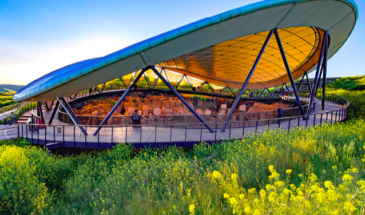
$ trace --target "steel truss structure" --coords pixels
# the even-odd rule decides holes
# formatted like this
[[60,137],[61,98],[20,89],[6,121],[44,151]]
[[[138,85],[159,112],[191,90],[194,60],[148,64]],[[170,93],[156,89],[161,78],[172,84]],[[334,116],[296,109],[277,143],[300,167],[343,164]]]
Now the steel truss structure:
[[185,100],[175,89],[170,83],[170,82],[163,77],[161,73],[165,71],[163,70],[160,71],[162,72],[158,72],[156,68],[152,65],[150,65],[141,70],[141,72],[134,78],[133,83],[129,85],[128,89],[126,90],[118,101],[112,109],[104,119],[93,135],[97,135],[99,132],[102,126],[108,121],[110,117],[130,92],[131,90],[145,72],[150,69],[158,76],[158,78],[162,80],[170,89],[184,104],[199,120],[200,122],[204,123],[205,127],[211,132],[214,133],[214,131],[204,120],[204,119],[199,116],[196,112]]
[[[327,69],[327,56],[328,46],[327,42],[328,38],[328,31],[325,32],[324,38],[317,68],[314,85],[311,91],[311,97],[309,106],[308,113],[304,113],[295,83],[291,73],[290,67],[286,58],[285,53],[280,38],[279,34],[276,28],[270,31],[263,45],[259,54],[256,59],[256,60],[241,89],[233,104],[229,113],[221,130],[221,132],[224,132],[227,125],[232,116],[233,112],[234,112],[238,104],[243,93],[246,89],[248,83],[249,83],[250,79],[256,68],[264,52],[267,45],[273,34],[274,34],[285,66],[290,82],[294,92],[295,98],[299,107],[301,114],[303,117],[310,114],[310,111],[313,104],[314,97],[316,92],[318,80],[320,75],[319,72],[325,70],[323,73],[323,79],[325,80]],[[285,86],[291,95],[288,87],[285,82],[281,89]],[[322,109],[324,109],[324,99],[322,105]],[[321,67],[322,61],[324,66]],[[325,84],[324,87],[324,91],[325,91]],[[307,78],[308,81],[308,75]]]

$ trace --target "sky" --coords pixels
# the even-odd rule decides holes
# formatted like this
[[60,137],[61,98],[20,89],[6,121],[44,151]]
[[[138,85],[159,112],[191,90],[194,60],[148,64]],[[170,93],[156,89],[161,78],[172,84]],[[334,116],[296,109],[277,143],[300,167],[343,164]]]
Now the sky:
[[[198,20],[232,9],[256,2],[259,0],[186,0],[182,1],[160,0],[149,1],[145,0],[134,1],[124,0],[65,0],[60,1],[48,0],[0,0],[0,84],[8,84],[25,85],[39,77],[64,66],[86,59],[103,56],[143,40]],[[355,0],[359,7],[360,15],[356,27],[348,40],[336,55],[329,60],[328,67],[328,77],[338,77],[360,75],[365,75],[364,57],[365,43],[365,19],[360,13],[365,10],[365,0]]]

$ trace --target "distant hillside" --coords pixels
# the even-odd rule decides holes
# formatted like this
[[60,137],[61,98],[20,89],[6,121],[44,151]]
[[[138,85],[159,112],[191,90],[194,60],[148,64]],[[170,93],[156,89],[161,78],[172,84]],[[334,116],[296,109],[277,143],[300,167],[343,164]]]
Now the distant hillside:
[[17,91],[23,87],[25,86],[23,85],[14,85],[4,84],[0,84],[0,92],[6,92]]
[[354,76],[352,77],[344,77],[336,80],[336,81],[329,84],[327,86],[331,88],[341,89],[352,90],[365,90],[365,76]]

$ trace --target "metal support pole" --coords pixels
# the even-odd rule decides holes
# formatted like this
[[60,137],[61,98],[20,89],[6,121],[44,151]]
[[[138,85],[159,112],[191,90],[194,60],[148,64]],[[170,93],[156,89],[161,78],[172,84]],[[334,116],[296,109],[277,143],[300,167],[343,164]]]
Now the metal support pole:
[[58,110],[59,103],[58,99],[54,108],[50,119],[48,123],[49,125],[52,124],[55,114]]
[[96,130],[93,135],[97,135],[100,130],[104,124],[105,124],[115,111],[121,103],[126,97],[144,73],[146,71],[150,68],[147,67],[143,69],[142,70],[137,76],[134,80],[132,84],[130,84],[128,88],[121,97],[108,114],[101,123],[99,127]]
[[288,62],[286,57],[285,52],[282,45],[281,40],[278,33],[277,29],[275,29],[274,33],[282,56],[287,72],[289,78],[294,92],[296,101],[301,113],[301,115],[305,115],[298,93],[296,87]]
[[285,84],[287,83],[284,84],[289,94],[292,96],[292,94],[289,89],[287,85]]
[[328,52],[329,44],[328,37],[327,40],[327,45],[325,50],[324,57],[323,68],[324,66],[323,75],[323,82],[322,99],[322,110],[325,110],[325,101],[326,85],[327,69]]
[[305,72],[307,82],[310,94],[312,93],[312,90],[311,85],[309,79],[308,74],[309,73]]
[[146,68],[148,68],[153,70],[159,77],[170,89],[184,104],[199,120],[200,122],[204,123],[207,129],[212,133],[214,133],[214,131],[196,112],[185,100],[165,78],[159,73],[158,72],[154,66],[150,66]]
[[42,110],[42,103],[41,102],[37,102],[37,106],[38,114],[37,114],[41,119],[43,124],[45,124],[45,123]]
[[199,86],[197,91],[199,92],[208,82],[206,81],[204,82]]
[[271,96],[273,99],[274,97],[273,95],[268,88],[266,88],[268,92]]
[[121,78],[119,78],[122,82],[126,89],[128,88],[122,76]]
[[175,85],[175,87],[174,85],[175,89],[177,89],[184,77],[184,76],[183,74]]
[[106,84],[107,83],[104,83],[100,92],[103,92],[105,88]]
[[328,32],[326,31],[324,36],[324,40],[323,42],[321,51],[320,56],[318,63],[317,69],[315,77],[314,85],[312,90],[310,102],[308,112],[308,116],[310,113],[310,111],[313,103],[315,90],[317,85],[318,78],[321,67],[322,60],[324,52],[324,48],[325,50],[327,40]]
[[274,31],[274,29],[270,31],[262,48],[255,62],[242,87],[232,106],[230,111],[223,126],[221,130],[221,132],[224,132],[227,125],[234,111],[240,100],[243,93],[244,91],[245,93],[246,88],[251,77],[256,68],[257,64],[258,64],[271,37]]
[[298,92],[300,88],[304,79],[305,75],[304,73],[303,75],[300,82],[299,83],[298,87],[297,88]]
[[47,103],[48,102],[44,102],[44,105],[46,109],[46,111],[49,111],[50,109]]
[[[81,124],[73,112],[71,108],[64,99],[65,98],[61,98],[57,97],[57,99],[59,102],[63,107],[67,113],[70,117],[71,119],[78,128],[80,131],[79,137],[80,136],[82,132],[85,136],[86,138],[87,134],[87,133],[85,129],[81,126],[79,125]],[[63,131],[64,133],[64,130]]]

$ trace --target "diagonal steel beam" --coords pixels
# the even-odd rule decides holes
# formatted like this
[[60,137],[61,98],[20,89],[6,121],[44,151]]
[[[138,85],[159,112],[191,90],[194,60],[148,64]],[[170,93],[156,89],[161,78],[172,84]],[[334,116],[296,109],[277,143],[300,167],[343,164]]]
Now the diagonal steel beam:
[[37,114],[41,119],[42,123],[45,124],[45,122],[42,110],[42,103],[41,102],[37,102],[37,110],[38,114]]
[[58,111],[59,102],[57,99],[57,101],[54,108],[50,119],[49,120],[48,124],[52,124],[54,117],[57,111]]
[[223,126],[221,130],[221,132],[224,132],[227,125],[234,111],[240,100],[243,93],[244,91],[245,93],[246,88],[251,77],[256,68],[256,67],[259,62],[272,35],[274,31],[274,29],[270,31],[262,48],[253,66],[244,83],[239,93],[234,102]]
[[65,110],[70,117],[71,119],[78,128],[80,131],[79,137],[80,136],[82,132],[85,136],[88,135],[85,129],[81,126],[80,126],[81,124],[75,115],[71,108],[68,104],[64,99],[65,98],[61,98],[57,97],[57,99],[61,105]]
[[201,84],[199,85],[201,86],[199,86],[197,91],[199,92],[208,82],[206,81]]
[[322,46],[320,55],[319,59],[316,73],[314,83],[314,85],[312,89],[311,97],[309,106],[308,111],[308,116],[310,113],[310,111],[313,104],[315,90],[317,85],[319,73],[321,68],[321,64],[323,59],[324,52],[326,45],[328,33],[326,30],[324,37],[324,40]]
[[205,127],[212,133],[214,133],[214,131],[196,112],[185,100],[175,89],[160,73],[156,70],[154,66],[149,66],[149,68],[153,70],[159,77],[170,89],[184,104],[203,124],[204,122]]
[[177,89],[184,77],[184,75],[182,75],[179,79],[177,83],[175,84],[174,88]]
[[305,72],[307,82],[310,94],[312,93],[311,85],[309,79],[308,74],[309,73]]
[[[305,115],[304,110],[301,104],[301,103],[297,90],[289,65],[286,57],[285,52],[282,45],[280,37],[276,28],[274,32],[275,34],[276,40],[280,50],[285,66],[285,67],[287,71],[288,76],[294,92],[296,101],[300,111],[301,115]],[[285,84],[287,88],[288,88],[286,84]]]
[[112,109],[104,119],[101,123],[99,127],[96,130],[93,135],[96,136],[102,127],[109,119],[116,110],[121,103],[126,97],[144,73],[146,71],[150,68],[147,67],[141,70],[141,71],[134,80],[132,84],[130,84],[126,91],[123,94],[118,101],[114,106]]
[[121,80],[126,89],[128,88],[126,83],[125,82],[124,78],[122,77],[118,78]]
[[300,82],[299,83],[298,87],[297,88],[298,92],[300,88],[304,79],[305,75],[304,73],[303,75]]
[[149,89],[151,89],[151,84],[147,75],[145,74],[147,73],[144,73],[144,77],[148,85]]
[[323,82],[322,99],[322,110],[326,109],[325,108],[325,98],[326,86],[327,70],[328,51],[329,45],[329,38],[327,38],[327,43],[324,55],[324,59],[323,68],[324,66],[323,75]]

